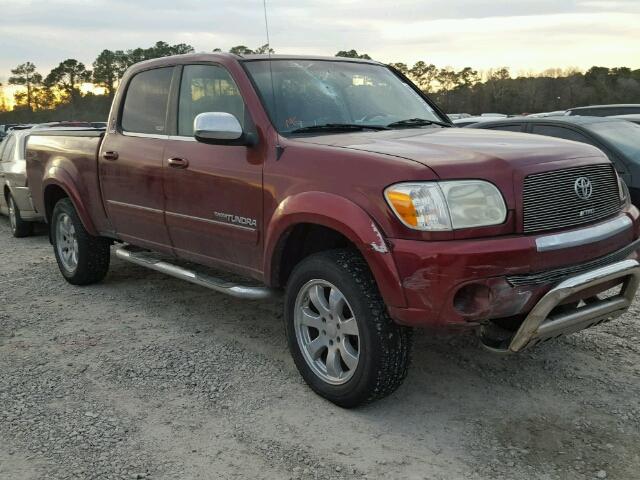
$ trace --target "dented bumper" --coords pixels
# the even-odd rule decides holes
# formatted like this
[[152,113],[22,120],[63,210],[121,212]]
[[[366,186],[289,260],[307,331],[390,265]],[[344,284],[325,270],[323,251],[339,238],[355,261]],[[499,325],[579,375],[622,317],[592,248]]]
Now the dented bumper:
[[[585,273],[623,261],[640,259],[640,227],[635,210],[594,226],[562,233],[561,237],[524,235],[483,239],[435,242],[422,242],[402,240],[392,240],[394,256],[406,301],[406,308],[389,307],[390,314],[398,322],[405,325],[439,327],[474,327],[488,320],[521,316],[523,320],[549,292],[564,281]],[[584,295],[592,296],[611,286],[603,282],[584,290]],[[556,242],[567,240],[567,246]]]

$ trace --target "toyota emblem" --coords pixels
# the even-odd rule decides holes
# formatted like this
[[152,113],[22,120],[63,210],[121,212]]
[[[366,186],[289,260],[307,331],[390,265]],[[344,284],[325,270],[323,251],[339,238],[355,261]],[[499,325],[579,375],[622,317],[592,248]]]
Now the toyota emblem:
[[575,192],[580,199],[585,200],[590,199],[593,193],[593,187],[592,183],[590,179],[586,177],[580,177],[575,180],[574,187]]

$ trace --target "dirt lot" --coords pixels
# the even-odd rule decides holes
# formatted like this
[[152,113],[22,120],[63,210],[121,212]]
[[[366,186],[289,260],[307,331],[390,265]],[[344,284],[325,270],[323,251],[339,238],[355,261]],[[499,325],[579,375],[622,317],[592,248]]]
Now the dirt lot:
[[280,302],[245,303],[115,260],[105,283],[80,289],[62,281],[45,234],[18,241],[10,237],[6,218],[0,221],[0,479],[88,478],[221,479],[358,478],[383,479],[640,479],[640,330],[637,307],[619,321],[545,345],[521,356],[501,357],[482,351],[473,337],[445,337],[417,331],[413,365],[406,383],[393,396],[363,409],[345,411],[315,396],[302,382],[284,345]]

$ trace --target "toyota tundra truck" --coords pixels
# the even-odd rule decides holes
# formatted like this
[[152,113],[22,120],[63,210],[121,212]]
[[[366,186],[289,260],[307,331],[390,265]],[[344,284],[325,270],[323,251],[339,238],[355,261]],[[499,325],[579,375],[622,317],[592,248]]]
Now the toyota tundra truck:
[[35,207],[50,225],[50,239],[62,276],[74,286],[102,281],[109,269],[111,246],[117,258],[249,301],[265,299],[284,291],[284,320],[289,349],[303,378],[314,391],[342,407],[354,407],[390,394],[407,375],[414,326],[477,332],[483,346],[495,352],[516,353],[541,342],[613,319],[629,309],[640,280],[639,210],[630,205],[627,189],[604,154],[592,146],[542,136],[454,128],[445,114],[407,78],[389,66],[367,60],[288,56],[239,56],[228,54],[192,54],[152,60],[133,65],[121,79],[105,130],[33,131],[27,147],[28,179]]

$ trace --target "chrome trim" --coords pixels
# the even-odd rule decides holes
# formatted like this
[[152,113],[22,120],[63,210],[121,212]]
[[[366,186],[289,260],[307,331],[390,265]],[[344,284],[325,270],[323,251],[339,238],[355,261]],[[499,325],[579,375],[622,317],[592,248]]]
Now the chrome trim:
[[123,130],[122,135],[125,136],[143,138],[163,139],[164,140],[168,139],[169,137],[168,135],[140,133],[132,132],[124,132]]
[[164,210],[158,209],[132,204],[127,203],[113,200],[107,200],[107,203],[116,206],[125,207],[139,210],[146,211],[153,213],[158,213],[162,214]]
[[[518,352],[541,341],[563,334],[572,333],[605,321],[611,320],[627,311],[631,304],[640,285],[640,263],[635,260],[624,260],[611,265],[587,272],[564,281],[551,290],[535,305],[511,340],[507,351]],[[613,280],[620,280],[623,284],[620,294],[613,297],[588,303],[584,306],[567,313],[553,314],[550,313],[566,299],[574,295]]]
[[197,140],[193,137],[189,136],[171,135],[169,137],[168,135],[168,140],[184,141],[191,142],[196,142]]
[[185,219],[198,221],[206,223],[227,226],[254,232],[257,228],[250,227],[243,225],[239,225],[231,223],[223,222],[211,219],[200,217],[196,217],[188,215],[178,213],[174,212],[166,212],[166,215]]
[[193,271],[164,261],[159,258],[154,257],[152,253],[143,251],[139,252],[129,250],[127,245],[115,249],[116,256],[121,259],[174,277],[183,280],[202,286],[206,288],[238,298],[250,300],[260,300],[273,297],[277,291],[265,286],[246,286],[233,283],[205,274]]
[[585,245],[608,239],[632,227],[633,223],[631,219],[627,216],[623,216],[595,226],[573,231],[540,237],[536,238],[536,246],[538,252],[543,252],[571,248]]

